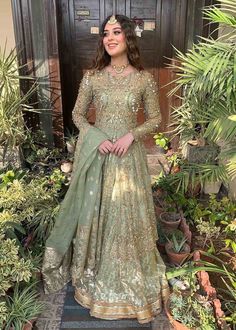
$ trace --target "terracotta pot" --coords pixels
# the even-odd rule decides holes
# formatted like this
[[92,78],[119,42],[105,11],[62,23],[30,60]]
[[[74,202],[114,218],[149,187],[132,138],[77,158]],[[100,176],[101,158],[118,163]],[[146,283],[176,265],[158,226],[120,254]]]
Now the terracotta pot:
[[181,222],[179,228],[183,233],[187,240],[187,242],[191,247],[192,239],[192,232],[191,232],[188,224],[187,223],[185,218],[183,217],[182,216]]
[[189,184],[188,187],[187,191],[190,196],[198,196],[200,194],[201,190],[201,184],[199,183],[197,183],[194,185]]
[[179,213],[169,212],[162,212],[159,217],[161,222],[163,226],[163,227],[170,231],[174,231],[172,230],[177,229],[180,224],[181,220],[181,215]]
[[186,242],[184,245],[184,251],[180,253],[175,253],[173,250],[172,246],[172,242],[167,242],[165,245],[166,255],[167,253],[170,262],[175,265],[181,265],[185,259],[189,256],[190,252],[190,247]]
[[180,322],[175,320],[171,314],[170,309],[170,296],[167,301],[165,303],[165,311],[168,317],[171,324],[174,328],[176,330],[192,330]]
[[165,245],[167,243],[160,243],[157,239],[157,245],[158,251],[162,254],[166,254]]
[[175,173],[173,174],[180,172],[180,166],[178,165],[175,166],[174,165],[171,171],[171,173]]
[[[212,286],[208,273],[206,271],[202,270],[197,273],[197,277],[200,285],[202,289],[205,293],[208,298],[212,303],[212,304],[219,329],[226,330],[230,330],[230,327],[224,319],[225,315],[222,309],[221,303],[219,299],[217,297],[217,293],[216,289]],[[201,265],[200,258],[201,260],[201,252],[197,250],[197,251],[194,252],[193,256],[193,260],[197,262],[198,261],[199,261],[198,265]],[[212,259],[208,261],[212,262]]]
[[[28,321],[28,323],[27,323],[23,326],[22,330],[31,330],[32,329],[34,324],[36,321],[36,319],[31,319],[33,320]],[[13,327],[9,327],[11,328],[8,330],[17,330]]]
[[33,272],[33,277],[37,279],[38,282],[39,280],[39,283],[42,279],[42,275],[41,271],[37,271]]
[[36,319],[32,319],[34,320],[31,320],[23,326],[23,330],[31,330],[33,327],[33,325],[36,321]]
[[159,206],[158,206],[155,204],[154,203],[156,217],[160,217],[160,214],[163,213],[163,208]]

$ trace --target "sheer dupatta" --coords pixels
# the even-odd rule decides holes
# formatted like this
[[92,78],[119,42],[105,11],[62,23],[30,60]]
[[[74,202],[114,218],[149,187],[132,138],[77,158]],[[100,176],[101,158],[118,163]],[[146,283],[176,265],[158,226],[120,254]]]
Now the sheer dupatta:
[[46,293],[54,292],[60,290],[65,284],[71,280],[71,274],[73,250],[73,241],[79,238],[77,232],[83,232],[87,234],[83,238],[83,260],[80,260],[81,275],[82,274],[86,261],[87,254],[85,249],[89,249],[89,243],[91,228],[94,221],[98,221],[99,213],[99,207],[101,194],[102,172],[102,168],[105,157],[99,153],[98,146],[104,141],[108,139],[105,133],[95,127],[91,126],[79,140],[77,144],[74,163],[72,179],[68,190],[62,203],[53,229],[51,234],[46,242],[46,246],[45,251],[42,270],[45,290]]

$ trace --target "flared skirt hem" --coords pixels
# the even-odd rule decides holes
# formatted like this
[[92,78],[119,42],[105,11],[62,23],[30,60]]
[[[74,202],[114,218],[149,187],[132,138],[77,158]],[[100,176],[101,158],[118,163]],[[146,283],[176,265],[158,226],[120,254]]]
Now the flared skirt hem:
[[139,323],[142,324],[148,323],[154,320],[155,317],[162,312],[162,299],[161,294],[154,302],[141,307],[135,306],[127,302],[108,303],[108,302],[92,300],[87,293],[83,292],[79,289],[75,287],[75,293],[74,297],[75,301],[84,307],[90,309],[90,315],[94,317],[107,320],[128,319],[132,319],[136,318]]

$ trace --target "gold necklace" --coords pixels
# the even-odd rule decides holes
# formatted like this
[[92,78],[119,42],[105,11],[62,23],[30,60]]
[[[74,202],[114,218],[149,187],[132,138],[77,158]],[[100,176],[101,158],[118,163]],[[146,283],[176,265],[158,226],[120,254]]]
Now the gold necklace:
[[121,66],[113,65],[111,65],[112,69],[118,74],[119,74],[123,73],[126,68],[128,67],[129,63],[126,64]]

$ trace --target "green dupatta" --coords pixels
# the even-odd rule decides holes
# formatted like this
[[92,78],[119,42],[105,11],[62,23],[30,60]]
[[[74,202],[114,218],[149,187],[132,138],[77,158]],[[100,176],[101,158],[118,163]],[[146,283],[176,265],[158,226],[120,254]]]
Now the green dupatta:
[[[71,278],[72,243],[80,227],[86,228],[86,232],[90,232],[93,220],[98,217],[101,192],[102,168],[105,157],[98,152],[98,145],[109,138],[104,133],[95,127],[91,126],[83,138],[77,146],[80,151],[75,153],[74,169],[72,179],[68,190],[62,203],[53,229],[46,243],[46,247],[44,257],[42,270],[44,281],[45,291],[48,293],[60,290]],[[87,243],[90,241],[88,236]],[[82,261],[85,265],[86,260]],[[82,250],[86,249],[85,245]]]

